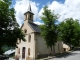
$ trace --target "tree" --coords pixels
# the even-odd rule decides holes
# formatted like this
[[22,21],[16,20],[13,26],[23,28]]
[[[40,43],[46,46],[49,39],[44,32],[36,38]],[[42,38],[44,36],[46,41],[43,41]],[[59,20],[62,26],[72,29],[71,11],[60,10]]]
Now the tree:
[[47,6],[44,7],[44,11],[43,14],[42,12],[43,16],[41,16],[41,19],[44,23],[45,24],[40,26],[42,31],[41,32],[42,37],[43,36],[45,41],[46,41],[47,46],[53,48],[51,47],[55,45],[55,42],[57,42],[57,27],[56,23],[58,18],[58,15],[56,15],[55,16],[54,11],[52,13],[51,10],[49,10]]
[[25,36],[22,31],[19,27],[18,23],[16,21],[14,13],[15,14],[14,8],[11,8],[11,0],[0,0],[0,53],[2,53],[3,50],[1,48],[3,45],[12,46],[16,46],[17,39],[18,37],[21,41],[21,38],[24,42],[25,41],[24,36]]
[[58,36],[59,40],[61,40],[67,44],[71,46],[71,45],[75,46],[79,45],[80,39],[80,25],[78,21],[78,20],[75,19],[75,20],[72,18],[68,18],[66,19],[62,22],[59,24],[59,30],[58,28],[59,31]]

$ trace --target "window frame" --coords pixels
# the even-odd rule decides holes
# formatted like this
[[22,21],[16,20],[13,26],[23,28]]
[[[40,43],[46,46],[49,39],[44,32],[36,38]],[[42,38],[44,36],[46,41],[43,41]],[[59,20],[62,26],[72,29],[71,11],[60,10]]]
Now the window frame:
[[28,56],[30,56],[30,48],[28,48]]
[[26,34],[27,33],[27,29],[24,29],[24,33]]
[[31,35],[29,35],[28,40],[28,42],[31,42]]

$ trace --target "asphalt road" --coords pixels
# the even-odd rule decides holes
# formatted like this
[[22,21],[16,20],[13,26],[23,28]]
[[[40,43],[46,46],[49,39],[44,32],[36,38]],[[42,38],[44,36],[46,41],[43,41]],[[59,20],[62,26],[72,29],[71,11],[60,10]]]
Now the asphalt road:
[[69,53],[59,56],[56,57],[52,59],[48,59],[51,60],[80,60],[80,50],[75,50],[77,51],[73,51]]

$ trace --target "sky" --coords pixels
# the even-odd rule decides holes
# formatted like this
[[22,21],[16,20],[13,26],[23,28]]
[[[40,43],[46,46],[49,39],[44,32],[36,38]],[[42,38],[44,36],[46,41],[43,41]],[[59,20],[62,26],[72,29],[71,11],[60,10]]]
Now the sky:
[[65,19],[67,18],[71,18],[72,16],[73,19],[77,19],[80,20],[80,0],[12,0],[12,5],[14,8],[16,13],[15,14],[16,19],[20,26],[23,24],[24,20],[24,13],[27,12],[27,11],[29,4],[30,3],[32,11],[34,14],[34,23],[39,24],[37,25],[43,24],[40,18],[38,17],[42,16],[43,8],[43,7],[47,5],[50,10],[54,10],[54,14],[59,14],[60,16],[58,19],[59,22],[61,22]]

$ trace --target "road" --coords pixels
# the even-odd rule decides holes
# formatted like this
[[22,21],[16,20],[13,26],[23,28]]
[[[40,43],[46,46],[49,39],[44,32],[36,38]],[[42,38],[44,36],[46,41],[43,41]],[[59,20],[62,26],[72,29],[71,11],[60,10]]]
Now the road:
[[14,60],[16,59],[9,58],[9,60]]
[[48,59],[51,60],[80,60],[80,50],[75,50],[77,51],[74,51],[64,55],[56,57],[52,59]]
[[[54,58],[48,59],[42,59],[45,60],[80,60],[80,48],[77,49],[68,53],[62,54],[63,55],[58,55]],[[10,58],[9,60],[16,60],[11,58]]]

